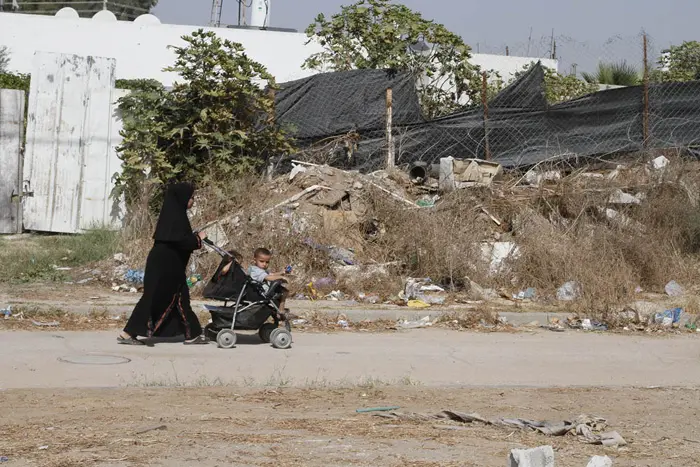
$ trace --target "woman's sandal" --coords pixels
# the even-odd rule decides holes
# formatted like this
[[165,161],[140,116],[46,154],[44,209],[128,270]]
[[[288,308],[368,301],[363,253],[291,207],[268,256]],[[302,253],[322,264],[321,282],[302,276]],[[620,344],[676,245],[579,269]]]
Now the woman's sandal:
[[209,339],[207,339],[204,335],[200,335],[188,341],[184,341],[184,345],[196,345],[207,344],[209,343]]
[[118,336],[117,339],[118,344],[129,345],[145,345],[145,343],[141,341],[134,337],[125,338],[121,336]]

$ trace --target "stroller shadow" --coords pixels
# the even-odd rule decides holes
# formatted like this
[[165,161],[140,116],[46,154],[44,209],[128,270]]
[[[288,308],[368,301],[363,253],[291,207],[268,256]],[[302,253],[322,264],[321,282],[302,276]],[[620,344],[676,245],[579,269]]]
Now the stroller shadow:
[[[181,344],[185,342],[185,335],[170,337],[157,337],[142,339],[143,343],[150,347],[154,346],[157,344]],[[245,334],[236,332],[236,345],[269,345],[271,344],[262,342],[257,334]],[[208,343],[216,345],[216,341],[212,340]],[[196,345],[192,346],[196,348]]]

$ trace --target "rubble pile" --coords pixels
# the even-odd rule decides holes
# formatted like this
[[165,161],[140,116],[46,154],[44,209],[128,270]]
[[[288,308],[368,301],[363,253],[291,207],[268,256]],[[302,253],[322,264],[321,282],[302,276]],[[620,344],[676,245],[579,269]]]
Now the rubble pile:
[[[661,156],[649,160],[608,163],[580,168],[538,165],[523,173],[504,173],[499,164],[481,160],[444,158],[434,165],[417,163],[405,170],[391,169],[368,174],[294,160],[290,171],[253,187],[240,201],[230,200],[236,207],[225,213],[216,204],[198,203],[199,212],[192,217],[192,226],[202,226],[217,246],[239,250],[247,261],[251,250],[262,245],[273,248],[276,262],[292,266],[296,280],[293,289],[295,298],[361,301],[374,304],[393,303],[415,307],[448,306],[453,303],[471,303],[501,301],[524,307],[529,302],[570,307],[597,293],[589,278],[580,276],[574,267],[572,274],[535,274],[528,263],[542,263],[541,254],[575,263],[580,258],[570,255],[575,248],[567,239],[590,237],[592,245],[600,233],[641,239],[652,229],[659,229],[644,214],[651,202],[659,206],[659,196],[673,191],[672,202],[700,205],[700,165],[689,162],[676,164]],[[678,313],[665,313],[681,306],[692,293],[687,276],[670,274],[667,298],[676,300],[642,323],[631,323],[629,328],[679,325]],[[139,267],[124,257],[116,258],[102,269],[98,278],[119,290],[132,291],[139,288]],[[190,272],[208,278],[220,258],[204,250],[193,255]],[[407,228],[413,228],[412,238],[424,237],[414,253],[394,249],[394,244]],[[568,327],[589,330],[603,329],[599,317],[579,316]],[[444,250],[444,264],[433,261],[430,273],[417,267],[412,255],[438,256]],[[466,224],[471,228],[432,242],[431,237]],[[462,261],[459,276],[452,275],[452,257]],[[632,296],[639,299],[642,284],[631,284]],[[658,284],[656,293],[663,294],[663,284]],[[542,252],[533,253],[533,242]],[[466,273],[464,263],[474,266]],[[404,219],[400,230],[395,224]]]

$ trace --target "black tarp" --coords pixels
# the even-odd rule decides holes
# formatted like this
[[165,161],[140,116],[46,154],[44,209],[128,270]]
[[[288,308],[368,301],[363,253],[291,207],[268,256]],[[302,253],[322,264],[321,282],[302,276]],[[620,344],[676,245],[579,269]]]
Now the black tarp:
[[[485,158],[487,133],[491,159],[509,168],[526,167],[548,160],[596,157],[641,150],[643,146],[643,90],[641,86],[620,88],[598,92],[553,106],[548,106],[545,99],[544,74],[541,64],[537,64],[492,99],[489,105],[488,120],[484,123],[484,111],[479,107],[430,121],[422,121],[412,79],[404,75],[400,80],[402,91],[394,104],[394,132],[397,164],[406,164],[416,161],[435,163],[442,157],[471,158]],[[317,140],[358,130],[361,138],[350,158],[345,154],[338,158],[339,164],[366,171],[376,170],[383,167],[386,159],[384,95],[388,83],[370,71],[352,72],[349,90],[341,96],[351,102],[338,106],[338,93],[336,73],[321,75],[312,83],[312,78],[297,83],[294,87],[307,89],[305,96],[313,96],[313,105],[305,103],[303,96],[294,103],[298,109],[313,108],[313,116],[306,111],[285,112],[285,123],[301,129],[312,127],[316,129],[297,133],[299,146],[308,146]],[[651,85],[649,92],[649,147],[662,148],[695,145],[700,134],[700,82],[692,82]],[[372,83],[372,89],[358,90],[357,84]],[[320,122],[328,122],[324,128]]]
[[290,130],[298,139],[319,138],[356,131],[374,130],[385,127],[386,115],[386,90],[391,87],[393,98],[393,124],[398,126],[422,122],[423,119],[415,87],[414,80],[410,74],[383,70],[355,70],[320,74],[307,78],[281,84],[276,94],[275,118],[279,125]]

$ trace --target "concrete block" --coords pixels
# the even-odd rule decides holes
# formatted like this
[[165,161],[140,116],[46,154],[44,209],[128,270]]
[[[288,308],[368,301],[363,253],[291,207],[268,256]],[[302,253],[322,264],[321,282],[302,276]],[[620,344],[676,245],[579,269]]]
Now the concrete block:
[[508,467],[554,467],[554,452],[552,446],[541,446],[536,448],[523,450],[519,449],[512,450],[509,457]]
[[613,463],[611,459],[607,456],[596,456],[592,457],[586,467],[612,467]]

